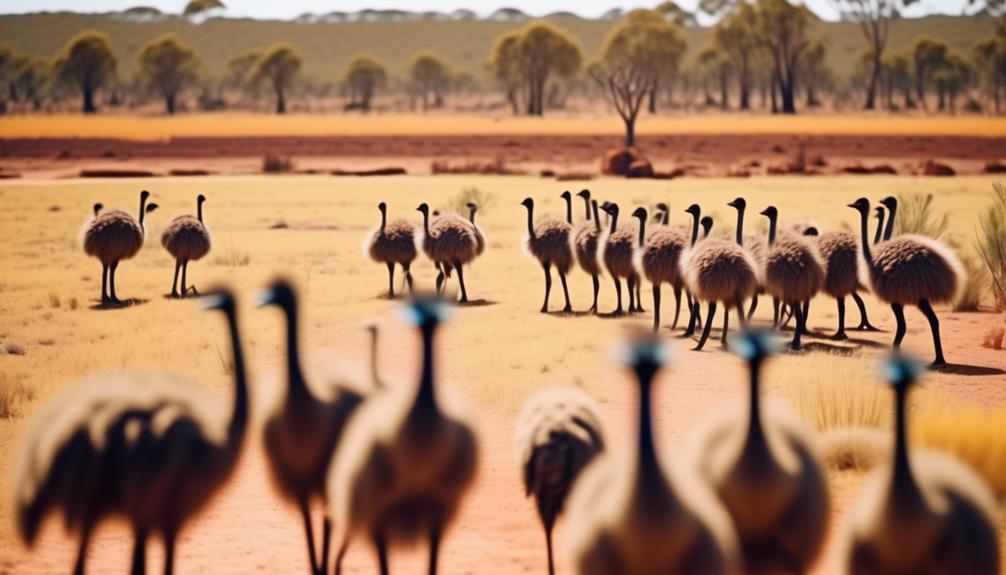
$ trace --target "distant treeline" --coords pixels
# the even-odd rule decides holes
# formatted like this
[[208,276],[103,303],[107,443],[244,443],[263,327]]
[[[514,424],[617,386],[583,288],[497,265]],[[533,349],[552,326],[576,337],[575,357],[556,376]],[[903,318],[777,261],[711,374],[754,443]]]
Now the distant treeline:
[[[892,14],[849,11],[843,23],[823,23],[806,8],[783,0],[758,0],[753,3],[706,0],[720,16],[715,27],[698,27],[695,15],[668,1],[653,10],[609,11],[602,20],[586,20],[567,13],[534,21],[516,9],[501,9],[482,21],[465,9],[446,14],[377,9],[298,18],[296,22],[237,20],[208,17],[224,8],[218,0],[192,0],[182,16],[166,15],[146,6],[104,15],[59,13],[0,17],[0,71],[0,112],[66,109],[75,98],[79,109],[93,113],[101,106],[142,106],[156,98],[162,100],[166,111],[257,107],[268,100],[276,112],[317,109],[316,102],[340,99],[342,108],[371,111],[379,94],[409,108],[427,110],[478,95],[482,101],[494,98],[517,114],[544,115],[547,110],[568,107],[573,100],[607,97],[622,114],[624,104],[644,105],[651,113],[666,108],[764,109],[784,114],[821,106],[1000,113],[1006,89],[1006,17],[983,16],[899,20]],[[632,81],[639,103],[616,90],[619,79]],[[409,45],[432,47],[406,51]]]

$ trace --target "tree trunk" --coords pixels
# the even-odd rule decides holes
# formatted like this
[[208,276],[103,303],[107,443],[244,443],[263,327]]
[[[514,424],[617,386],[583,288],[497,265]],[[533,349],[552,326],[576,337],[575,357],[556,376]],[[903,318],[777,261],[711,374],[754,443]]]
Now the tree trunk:
[[748,110],[750,107],[750,85],[751,81],[750,76],[746,69],[743,66],[739,78],[739,108],[742,110]]
[[650,89],[648,96],[648,111],[652,114],[656,114],[657,110],[657,88],[658,90],[657,82],[654,82],[653,86]]
[[925,95],[925,83],[924,79],[925,73],[924,69],[916,68],[916,89],[918,102],[924,110],[928,110]]
[[82,109],[84,114],[95,114],[97,111],[94,101],[94,90],[89,87],[83,87],[82,91],[83,93],[83,102]]
[[777,92],[777,83],[774,77],[770,83],[771,105],[771,113],[776,115],[779,111]]
[[878,50],[874,49],[874,53],[873,64],[870,81],[867,91],[867,98],[863,109],[872,110],[876,109],[876,94],[881,71],[881,64],[879,52]]
[[946,108],[946,90],[942,87],[938,89],[938,111],[944,111]]
[[720,84],[721,100],[720,102],[721,108],[725,110],[729,108],[728,79],[728,75],[725,70],[721,70],[720,77]]
[[631,147],[635,145],[635,118],[626,118],[624,119],[626,130],[626,147]]
[[176,107],[175,96],[173,95],[168,95],[166,98],[166,112],[170,115],[174,115]]
[[277,92],[276,114],[286,114],[286,104],[284,95],[281,90]]

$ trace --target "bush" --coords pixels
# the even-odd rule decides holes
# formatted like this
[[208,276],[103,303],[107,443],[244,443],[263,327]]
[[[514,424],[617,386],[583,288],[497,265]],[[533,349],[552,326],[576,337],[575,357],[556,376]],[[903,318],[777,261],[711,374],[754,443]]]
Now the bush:
[[977,235],[976,247],[980,257],[987,269],[991,282],[995,304],[997,311],[1006,310],[1006,186],[999,184],[994,184],[995,200],[980,216],[980,228]]
[[989,281],[989,273],[979,258],[960,247],[954,245],[965,271],[964,283],[957,300],[954,304],[954,311],[966,312],[978,310],[985,295]]
[[294,166],[292,159],[287,156],[283,156],[268,154],[263,158],[262,167],[263,173],[288,173],[292,171]]
[[918,234],[937,239],[946,231],[949,225],[949,216],[945,213],[937,215],[932,205],[933,197],[931,193],[924,194],[920,193],[898,194],[898,209],[896,225],[897,234]]
[[485,192],[476,187],[466,187],[454,195],[448,202],[444,208],[446,211],[450,211],[467,216],[468,211],[467,203],[473,203],[478,207],[479,213],[483,214],[493,207],[496,200],[495,195],[489,192]]

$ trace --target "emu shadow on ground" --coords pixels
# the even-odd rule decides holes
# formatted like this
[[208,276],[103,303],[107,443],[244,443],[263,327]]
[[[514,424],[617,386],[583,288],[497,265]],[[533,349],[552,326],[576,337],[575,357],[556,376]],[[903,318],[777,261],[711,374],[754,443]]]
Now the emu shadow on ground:
[[114,302],[109,301],[102,303],[96,303],[90,306],[90,310],[100,311],[104,311],[134,307],[148,303],[149,300],[137,298],[129,298]]
[[936,372],[964,376],[983,376],[1002,375],[1006,374],[1006,370],[999,368],[949,363],[944,365],[931,367],[931,370]]

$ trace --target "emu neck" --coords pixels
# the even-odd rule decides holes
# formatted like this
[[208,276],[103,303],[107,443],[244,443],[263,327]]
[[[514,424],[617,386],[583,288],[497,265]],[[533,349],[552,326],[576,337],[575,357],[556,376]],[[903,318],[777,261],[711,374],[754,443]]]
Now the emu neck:
[[470,211],[470,224],[471,222],[474,226],[475,224],[475,215],[477,210],[475,208],[471,208]]
[[883,238],[885,241],[888,240],[892,237],[894,230],[895,220],[897,209],[897,204],[892,204],[888,210],[887,221]]
[[639,452],[637,481],[644,481],[648,478],[661,476],[652,430],[651,397],[652,382],[656,371],[651,369],[638,372],[640,397],[639,409],[638,446]]
[[572,220],[572,202],[570,196],[565,198],[566,208],[566,219],[568,224],[572,225],[573,221]]
[[591,221],[591,204],[590,200],[588,196],[583,196],[585,207],[585,221]]
[[661,222],[662,226],[667,226],[669,223],[669,213],[668,211],[664,211],[662,215]]
[[141,194],[140,206],[138,218],[140,226],[143,226],[146,208],[146,197]]
[[743,234],[744,214],[745,208],[742,206],[737,206],[737,211],[736,241],[738,245],[743,245]]
[[435,328],[431,326],[424,326],[422,330],[423,348],[422,369],[420,378],[419,387],[412,411],[413,416],[422,416],[435,414],[437,409],[434,385],[434,364],[433,349]]
[[235,393],[232,416],[229,424],[227,433],[228,447],[232,450],[238,449],[242,443],[246,431],[249,412],[249,403],[246,372],[236,313],[233,309],[227,311],[227,318],[230,332],[234,369],[234,375]]
[[767,452],[767,446],[761,419],[760,406],[760,383],[761,361],[755,360],[750,363],[750,387],[748,432],[744,450],[746,454],[755,455],[753,454]]
[[299,354],[298,325],[297,308],[295,303],[283,304],[283,310],[287,320],[287,352],[288,374],[288,400],[303,400],[311,397],[305,381],[301,367]]
[[868,263],[872,265],[872,255],[869,241],[868,230],[868,215],[866,211],[860,211],[861,219],[861,235],[863,255]]
[[693,213],[693,222],[690,243],[693,247],[697,241],[699,228],[700,218],[698,213]]
[[897,505],[914,506],[921,496],[910,466],[907,432],[907,390],[905,385],[897,385],[895,395],[895,408],[896,412],[894,457],[892,479],[892,500]]
[[591,208],[592,211],[596,229],[597,232],[600,233],[602,229],[600,220],[598,212],[598,208],[596,203],[592,203]]
[[429,214],[428,210],[422,212],[423,216],[423,221],[424,235],[429,238]]
[[381,386],[378,370],[378,352],[377,348],[378,342],[377,343],[378,335],[376,330],[372,330],[371,335],[370,373],[373,381],[376,385]]
[[533,204],[527,206],[527,223],[528,233],[531,238],[535,237],[533,222]]
[[618,210],[614,210],[608,214],[611,220],[610,232],[613,234],[617,230]]
[[197,218],[200,223],[204,222],[203,221],[203,208],[202,203],[201,201],[197,203]]
[[645,235],[646,217],[644,216],[639,218],[640,222],[639,227],[639,244],[642,248],[645,242]]
[[769,225],[768,240],[769,246],[774,245],[776,237],[776,226],[777,224],[776,220],[777,216],[773,215],[769,215]]
[[381,223],[380,228],[381,232],[384,232],[386,227],[386,210],[381,210]]
[[884,224],[884,217],[882,213],[877,213],[877,225],[874,237],[873,244],[875,245],[880,242],[883,236]]

